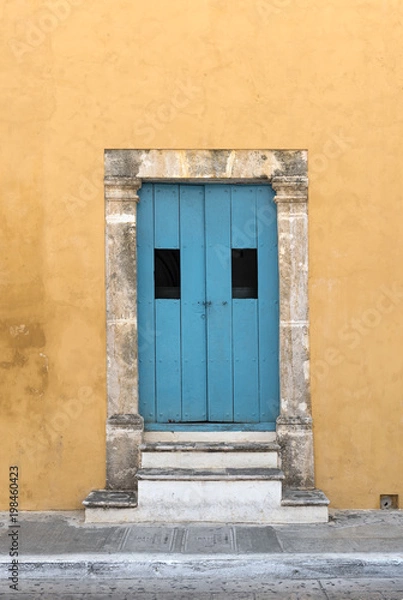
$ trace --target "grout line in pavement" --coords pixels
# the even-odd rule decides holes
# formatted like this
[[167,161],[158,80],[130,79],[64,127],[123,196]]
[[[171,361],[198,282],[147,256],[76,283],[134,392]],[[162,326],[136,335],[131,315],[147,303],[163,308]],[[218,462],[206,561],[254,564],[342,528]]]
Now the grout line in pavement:
[[326,600],[329,600],[329,598],[327,594],[324,586],[323,585],[321,580],[319,579],[317,580],[320,588],[323,592]]

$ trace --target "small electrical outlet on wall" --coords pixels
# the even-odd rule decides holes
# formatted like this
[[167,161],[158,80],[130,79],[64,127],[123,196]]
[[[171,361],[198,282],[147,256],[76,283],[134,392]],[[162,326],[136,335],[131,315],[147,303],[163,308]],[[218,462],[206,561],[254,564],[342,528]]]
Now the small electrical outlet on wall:
[[399,507],[398,495],[396,494],[383,494],[381,495],[380,496],[380,508],[386,510],[394,509],[398,509]]

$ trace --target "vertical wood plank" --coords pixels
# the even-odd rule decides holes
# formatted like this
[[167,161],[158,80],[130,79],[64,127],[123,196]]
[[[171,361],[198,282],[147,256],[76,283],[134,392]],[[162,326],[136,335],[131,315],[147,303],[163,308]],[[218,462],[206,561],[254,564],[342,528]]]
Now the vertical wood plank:
[[273,201],[274,192],[270,186],[258,186],[256,190],[257,196],[258,253],[258,306],[259,328],[259,373],[260,395],[260,420],[264,422],[274,422],[279,414],[279,313],[278,251],[277,238],[277,223],[276,206]]
[[258,332],[258,322],[257,299],[233,299],[233,361],[234,383],[234,421],[240,423],[254,423],[259,422],[259,364],[258,349],[259,345]]
[[207,383],[206,348],[205,265],[204,197],[204,185],[182,185],[180,189],[180,240],[182,283],[181,296],[182,374],[182,421],[207,421],[206,387]]
[[233,185],[231,188],[231,230],[232,248],[257,248],[256,212],[256,197],[255,186]]
[[154,184],[155,194],[155,248],[160,248],[175,249],[179,248],[179,186],[168,184]]
[[[155,300],[156,346],[156,419],[159,423],[180,422],[181,418],[181,351],[180,300],[166,299]],[[179,186],[175,184],[154,184],[155,210],[155,248],[179,249]]]
[[230,226],[231,216],[230,185],[206,185],[205,211],[206,231],[206,271],[207,333],[208,381],[208,421],[229,422],[233,421],[233,384],[232,361],[232,340],[231,253]]
[[[234,421],[242,423],[259,421],[259,366],[258,355],[259,347],[257,301],[253,299],[232,299],[233,323],[233,362],[234,384]],[[257,248],[256,190],[256,186],[232,186],[231,202],[232,206],[231,217],[231,235],[233,248]]]
[[140,199],[137,210],[137,284],[138,318],[138,350],[139,372],[139,410],[146,422],[154,422],[156,418],[155,391],[155,322],[154,299],[154,282],[153,278],[154,266],[154,192],[153,185],[147,183],[140,188],[139,195]]
[[181,412],[181,335],[180,312],[180,300],[163,299],[155,301],[156,327],[156,394],[157,422],[163,423],[174,422],[180,422],[182,417]]

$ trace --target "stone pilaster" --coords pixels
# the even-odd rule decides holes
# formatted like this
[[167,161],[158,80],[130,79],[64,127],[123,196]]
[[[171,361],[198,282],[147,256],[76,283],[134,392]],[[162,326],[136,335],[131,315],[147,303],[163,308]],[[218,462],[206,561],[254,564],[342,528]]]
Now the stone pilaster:
[[141,442],[143,429],[143,419],[138,413],[137,303],[136,234],[136,219],[138,196],[141,180],[127,177],[105,179],[106,223],[106,286],[107,334],[107,377],[108,417],[106,433],[107,437],[107,488],[111,490],[130,490],[136,488],[136,474],[139,463],[139,446]]
[[308,309],[308,214],[307,210],[308,190],[307,178],[299,176],[282,176],[273,178],[272,185],[276,193],[275,202],[277,203],[280,291],[280,415],[277,421],[277,437],[282,450],[282,468],[285,474],[285,485],[294,488],[309,489],[314,487],[314,464],[312,422],[309,383],[309,332]]

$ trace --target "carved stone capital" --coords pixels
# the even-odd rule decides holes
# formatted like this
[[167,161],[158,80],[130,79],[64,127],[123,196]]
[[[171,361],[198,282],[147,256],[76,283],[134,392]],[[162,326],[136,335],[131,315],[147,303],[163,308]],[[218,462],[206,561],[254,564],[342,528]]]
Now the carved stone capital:
[[282,202],[287,203],[306,203],[308,199],[308,178],[301,176],[276,176],[272,179],[271,184],[276,193],[274,201],[278,203]]
[[107,177],[104,182],[105,190],[105,197],[106,201],[114,201],[137,202],[139,201],[138,191],[142,184],[142,180],[137,178],[125,177]]

